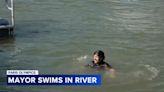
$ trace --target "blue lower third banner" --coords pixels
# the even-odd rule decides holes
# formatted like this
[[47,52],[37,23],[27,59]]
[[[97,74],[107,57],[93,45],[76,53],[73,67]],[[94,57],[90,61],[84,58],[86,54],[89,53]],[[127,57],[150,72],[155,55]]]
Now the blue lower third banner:
[[7,75],[7,84],[10,85],[79,85],[90,86],[94,86],[98,85],[97,86],[101,85],[101,75],[98,74],[94,75],[93,74],[89,75],[88,74],[86,75]]

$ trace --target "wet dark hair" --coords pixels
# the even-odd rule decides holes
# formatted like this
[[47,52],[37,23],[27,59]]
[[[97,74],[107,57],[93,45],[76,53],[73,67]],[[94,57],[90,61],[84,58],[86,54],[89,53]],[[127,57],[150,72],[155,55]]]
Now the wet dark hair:
[[102,60],[102,62],[105,58],[104,52],[102,50],[98,50],[93,53],[94,55],[97,54]]

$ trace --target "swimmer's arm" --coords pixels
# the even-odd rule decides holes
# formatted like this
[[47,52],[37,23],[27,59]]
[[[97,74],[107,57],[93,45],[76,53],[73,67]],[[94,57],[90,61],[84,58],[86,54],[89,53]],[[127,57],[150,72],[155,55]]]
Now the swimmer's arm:
[[116,76],[116,70],[112,68],[108,68],[107,70],[107,74],[108,74],[110,78],[115,78]]
[[111,78],[115,78],[116,76],[116,72],[114,68],[110,65],[107,63],[106,64],[106,68],[107,72]]

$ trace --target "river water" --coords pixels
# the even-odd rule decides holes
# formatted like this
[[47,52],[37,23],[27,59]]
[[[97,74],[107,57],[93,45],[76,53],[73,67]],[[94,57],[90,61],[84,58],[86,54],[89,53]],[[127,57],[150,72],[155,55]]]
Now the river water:
[[[0,90],[6,92],[164,92],[164,41],[164,0],[14,0],[15,6],[15,37],[9,38],[0,38]],[[10,86],[6,85],[6,75],[5,73],[7,69],[34,69],[39,70],[40,75],[41,74],[101,74],[103,78],[102,86],[91,87],[79,86]],[[98,49],[104,50],[106,57],[106,62],[110,63],[115,68],[117,73],[115,78],[110,78],[108,74],[104,71],[99,71],[87,69],[83,67],[86,63],[92,60],[92,53]],[[9,17],[9,12],[5,12],[4,1],[0,0],[0,17]]]

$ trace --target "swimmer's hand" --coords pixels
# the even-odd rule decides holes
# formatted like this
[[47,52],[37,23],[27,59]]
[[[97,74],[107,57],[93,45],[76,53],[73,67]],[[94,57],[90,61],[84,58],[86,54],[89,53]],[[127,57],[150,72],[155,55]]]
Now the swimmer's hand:
[[115,69],[111,68],[113,69],[109,69],[107,70],[107,74],[108,74],[110,78],[115,78],[116,77],[116,73]]

